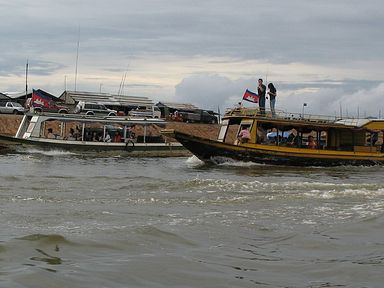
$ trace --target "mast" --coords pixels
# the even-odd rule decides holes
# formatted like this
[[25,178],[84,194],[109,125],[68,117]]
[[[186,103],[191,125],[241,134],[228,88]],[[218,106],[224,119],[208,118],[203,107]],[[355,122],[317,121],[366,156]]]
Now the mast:
[[128,64],[124,74],[122,77],[122,80],[121,80],[118,92],[118,95],[122,95],[123,93],[124,88],[125,84],[125,82],[129,66],[129,64]]

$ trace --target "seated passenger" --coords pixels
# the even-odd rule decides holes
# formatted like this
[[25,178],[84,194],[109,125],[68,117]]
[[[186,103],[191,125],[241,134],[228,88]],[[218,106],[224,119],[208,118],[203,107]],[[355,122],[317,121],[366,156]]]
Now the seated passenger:
[[248,143],[248,142],[250,139],[251,138],[250,135],[249,127],[244,127],[240,132],[238,135],[238,139],[240,143]]
[[290,134],[287,139],[287,146],[300,147],[301,145],[301,139],[299,135],[295,135],[294,133],[290,133]]
[[110,143],[112,140],[110,135],[108,131],[106,131],[106,136],[105,134],[104,142]]
[[70,130],[68,136],[67,135],[66,140],[72,141],[76,140],[75,135],[74,137],[75,132],[73,128],[70,128]]
[[130,139],[134,139],[135,137],[135,127],[137,126],[133,125],[127,128],[127,138]]
[[76,126],[76,130],[73,135],[75,138],[75,140],[82,140],[81,138],[82,132],[78,126]]
[[375,145],[378,140],[378,134],[377,132],[373,132],[368,139],[368,143],[372,145],[373,146]]
[[120,143],[122,139],[120,134],[119,131],[117,131],[114,136],[112,140],[112,142],[119,143]]
[[90,132],[88,131],[86,131],[84,136],[84,140],[87,141],[92,141],[92,136]]
[[315,149],[317,148],[317,144],[316,141],[315,141],[313,136],[308,136],[308,140],[307,145],[309,149]]
[[92,140],[90,141],[98,142],[99,141],[99,137],[97,133],[98,132],[93,132],[92,136]]
[[48,128],[48,131],[47,138],[52,139],[56,139],[56,137],[53,133],[53,132],[52,128]]
[[291,132],[288,137],[287,139],[287,143],[290,145],[293,145],[294,144],[294,140],[296,136],[293,132]]

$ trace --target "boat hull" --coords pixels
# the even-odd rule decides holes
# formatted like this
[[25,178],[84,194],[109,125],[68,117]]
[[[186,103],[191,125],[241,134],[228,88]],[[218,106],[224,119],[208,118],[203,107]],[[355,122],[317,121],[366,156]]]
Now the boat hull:
[[0,135],[0,141],[1,145],[13,150],[20,150],[33,147],[45,150],[62,150],[74,152],[89,153],[102,152],[106,153],[113,152],[122,153],[129,156],[148,157],[184,157],[189,156],[192,154],[179,143],[175,142],[167,143],[135,143],[131,142],[127,143],[110,143],[86,141],[70,141],[54,139],[36,138],[21,139],[10,136]]
[[235,145],[198,137],[180,132],[174,130],[173,137],[201,160],[205,162],[215,163],[225,161],[229,159],[240,161],[252,162],[259,163],[298,166],[328,166],[351,165],[371,165],[384,164],[384,159],[382,153],[360,153],[335,151],[319,150],[301,148],[292,148],[254,144],[244,145]]

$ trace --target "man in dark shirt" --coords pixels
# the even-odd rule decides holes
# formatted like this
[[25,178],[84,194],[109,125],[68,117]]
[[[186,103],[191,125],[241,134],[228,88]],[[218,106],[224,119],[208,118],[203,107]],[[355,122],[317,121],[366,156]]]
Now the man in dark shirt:
[[266,91],[266,87],[263,83],[263,81],[264,80],[260,79],[258,81],[258,88],[257,88],[259,99],[259,104],[260,114],[263,116],[265,116],[265,109]]

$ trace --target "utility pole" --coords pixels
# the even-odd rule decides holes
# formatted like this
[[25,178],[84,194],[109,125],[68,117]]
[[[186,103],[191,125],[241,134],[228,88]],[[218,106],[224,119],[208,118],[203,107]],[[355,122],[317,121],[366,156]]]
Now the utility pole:
[[25,89],[25,101],[27,100],[28,90],[28,69],[29,67],[28,60],[27,58],[26,69],[26,75],[25,80],[26,78]]
[[304,107],[307,106],[307,103],[303,103],[302,112],[302,117],[304,120]]

